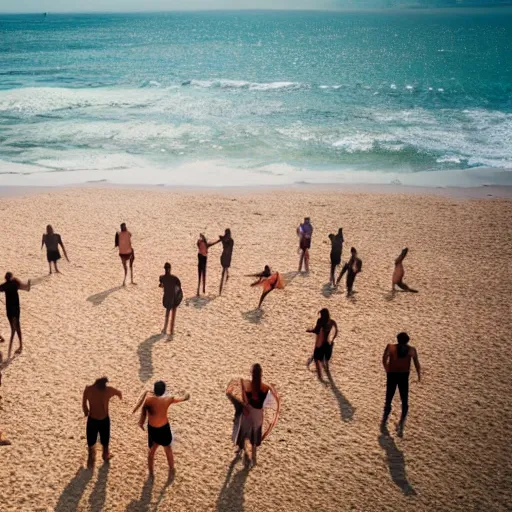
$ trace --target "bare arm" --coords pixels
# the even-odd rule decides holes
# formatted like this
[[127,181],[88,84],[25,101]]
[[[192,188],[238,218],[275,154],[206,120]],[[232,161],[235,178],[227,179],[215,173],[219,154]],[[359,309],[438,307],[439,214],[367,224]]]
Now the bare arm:
[[407,254],[408,250],[407,248],[406,248],[402,250],[402,251],[395,261],[395,265],[402,263]]
[[145,402],[144,405],[142,407],[140,416],[139,421],[139,426],[143,431],[144,429],[144,425],[146,421],[147,415],[147,408]]
[[207,243],[207,246],[208,248],[217,244],[221,242],[221,239],[220,239],[216,241],[211,243]]
[[190,395],[191,394],[187,393],[181,398],[176,398],[172,397],[170,403],[170,404],[174,404],[184,402],[189,400],[190,399]]
[[69,262],[69,259],[64,245],[61,238],[59,236],[59,244],[62,248],[64,255],[67,261]]
[[43,233],[42,237],[41,250],[43,249],[45,242],[45,236]]
[[333,319],[333,326],[335,331],[334,332],[334,336],[332,340],[333,343],[336,338],[337,338],[338,334],[338,328],[337,324]]
[[87,387],[84,389],[82,402],[82,408],[85,416],[87,417],[89,414],[89,409],[87,403],[87,395],[88,387]]
[[119,397],[120,400],[122,400],[122,393],[121,391],[117,389],[112,387],[111,390],[111,392],[112,396],[116,396]]
[[418,382],[421,382],[421,367],[419,361],[418,355],[416,349],[414,349],[413,361],[417,372],[418,378]]
[[384,369],[387,371],[388,367],[389,355],[389,345],[387,345],[383,355],[382,361]]
[[18,284],[20,289],[24,291],[30,291],[31,286],[31,282],[29,279],[28,282],[26,284],[21,282],[22,281],[17,280]]

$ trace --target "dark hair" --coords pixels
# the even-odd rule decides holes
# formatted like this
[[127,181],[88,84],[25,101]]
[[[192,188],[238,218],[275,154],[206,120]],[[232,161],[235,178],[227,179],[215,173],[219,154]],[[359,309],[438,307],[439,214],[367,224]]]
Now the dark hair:
[[262,370],[261,365],[257,363],[253,365],[252,370],[252,377],[251,390],[253,394],[253,396],[258,393],[259,393],[261,389],[262,377]]
[[6,281],[10,281],[12,279],[13,275],[11,272],[7,272],[5,275],[5,279]]
[[356,254],[357,252],[357,250],[353,247],[352,246],[350,250],[351,254]]
[[230,228],[226,228],[225,231],[225,236],[231,237],[231,232]]
[[47,233],[48,234],[50,235],[54,233],[53,227],[51,225],[47,225],[46,229]]
[[166,386],[165,382],[161,381],[157,381],[154,385],[154,394],[157,396],[161,396],[165,393],[166,387]]
[[327,324],[328,321],[329,323],[330,318],[330,314],[328,309],[326,308],[324,308],[320,310],[319,315],[320,313],[320,318],[322,322],[323,325]]
[[105,375],[104,377],[100,378],[95,381],[94,386],[101,390],[107,389],[106,388],[106,384],[108,383],[108,379]]
[[343,232],[343,228],[339,228],[338,233],[338,235],[341,235]]
[[126,231],[126,223],[122,223],[120,226],[121,230],[122,231]]
[[408,344],[410,339],[408,334],[405,332],[400,332],[397,336],[398,347],[397,348],[397,354],[399,358],[403,358],[407,356],[409,352]]
[[169,270],[170,273],[171,269],[171,264],[168,262],[167,261],[164,265],[164,269],[167,270]]

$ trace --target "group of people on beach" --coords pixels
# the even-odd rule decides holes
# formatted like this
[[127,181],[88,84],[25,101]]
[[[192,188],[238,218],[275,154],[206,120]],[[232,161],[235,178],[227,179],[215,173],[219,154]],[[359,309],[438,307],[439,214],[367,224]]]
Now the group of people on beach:
[[[262,370],[260,364],[254,364],[252,371],[252,380],[241,380],[241,401],[227,393],[235,408],[235,425],[233,439],[238,451],[243,450],[247,441],[252,445],[250,461],[256,464],[256,451],[262,440],[263,409],[267,399],[273,395],[269,386],[261,382]],[[148,439],[148,472],[153,476],[155,451],[159,445],[165,448],[170,471],[174,471],[174,461],[171,447],[172,435],[167,415],[170,405],[189,400],[190,394],[180,398],[167,395],[165,382],[159,381],[154,384],[153,392],[145,392],[133,412],[141,408],[139,424],[142,429],[147,421]],[[402,404],[402,414],[397,427],[398,434],[402,436],[408,409],[408,381],[411,361],[413,361],[420,380],[421,370],[416,349],[409,346],[409,337],[405,332],[397,335],[397,345],[387,345],[383,357],[383,365],[387,374],[385,405],[381,426],[382,432],[387,431],[387,423],[391,408],[391,403],[398,386]],[[102,377],[92,385],[85,388],[83,395],[83,410],[87,420],[87,443],[89,447],[88,466],[94,464],[95,454],[94,447],[99,436],[103,449],[103,458],[106,462],[112,457],[109,449],[110,433],[109,400],[115,396],[123,399],[120,391],[108,385],[108,378]],[[307,362],[308,367],[314,361],[319,380],[323,382],[323,371],[329,372],[329,362],[332,356],[334,342],[338,335],[338,327],[327,308],[320,311],[315,327],[306,331],[315,334],[315,343],[312,355]],[[206,278],[208,251],[214,245],[222,243],[220,294],[228,280],[234,244],[230,228],[214,242],[209,242],[202,232],[197,240],[198,258],[198,275],[197,296],[206,293]],[[355,278],[362,270],[362,262],[353,246],[350,250],[350,257],[336,278],[336,269],[341,264],[344,239],[341,227],[336,234],[330,234],[331,247],[330,260],[330,286],[336,287],[346,273],[346,288],[348,297],[353,295]],[[23,350],[18,290],[30,291],[31,281],[24,283],[8,272],[0,289],[5,295],[6,312],[11,328],[8,356],[10,360],[14,337],[18,335],[19,347],[15,353],[20,354]],[[165,262],[164,273],[159,279],[159,285],[163,290],[163,304],[165,311],[165,321],[162,333],[173,335],[177,309],[183,298],[180,280],[171,273],[171,263]],[[115,246],[118,250],[124,272],[123,287],[130,269],[130,282],[134,285],[133,270],[135,256],[130,234],[124,222],[115,236]],[[59,274],[57,262],[61,259],[59,248],[63,251],[65,258],[69,261],[61,236],[49,224],[42,238],[41,248],[46,247],[50,275],[54,271]],[[310,218],[306,217],[296,230],[299,240],[299,272],[309,272],[310,256],[313,228]],[[258,305],[258,310],[270,291],[284,287],[284,281],[279,272],[273,272],[267,264],[263,271],[249,276],[257,278],[250,286],[261,286],[263,290]],[[406,247],[396,259],[392,279],[392,292],[397,287],[408,292],[417,292],[403,282],[404,272],[403,261],[409,252]],[[2,440],[0,431],[0,444],[9,444],[7,440]],[[3,361],[0,352],[0,372]]]

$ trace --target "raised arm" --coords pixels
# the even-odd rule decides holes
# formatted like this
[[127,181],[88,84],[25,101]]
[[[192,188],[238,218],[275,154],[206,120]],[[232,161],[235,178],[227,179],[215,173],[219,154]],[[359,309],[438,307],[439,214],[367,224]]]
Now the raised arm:
[[416,349],[414,349],[413,360],[416,370],[418,377],[418,382],[421,382],[421,368],[418,356]]
[[389,345],[387,345],[383,355],[382,361],[384,369],[387,371],[388,367],[389,357]]
[[395,264],[399,264],[402,263],[408,252],[408,248],[404,248],[400,254],[395,261]]
[[29,279],[27,283],[22,283],[20,280],[16,279],[17,282],[20,289],[24,291],[30,291],[31,287],[31,279],[30,281]]
[[208,248],[213,246],[221,242],[221,241],[220,237],[217,241],[209,243],[207,243],[207,246]]
[[170,405],[187,401],[190,399],[190,395],[191,394],[187,393],[183,396],[185,397],[179,398],[171,397],[170,400]]
[[89,414],[89,409],[87,404],[88,396],[87,398],[88,392],[88,387],[86,386],[83,393],[82,404],[82,408],[85,416],[87,417]]

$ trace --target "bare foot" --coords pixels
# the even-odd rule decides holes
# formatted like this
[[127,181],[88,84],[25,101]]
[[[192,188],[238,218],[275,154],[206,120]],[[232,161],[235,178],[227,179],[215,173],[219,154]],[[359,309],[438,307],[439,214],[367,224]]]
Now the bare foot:
[[125,287],[126,286],[126,282],[125,284],[124,280],[122,286]]
[[133,281],[131,281],[132,286],[133,285],[137,285],[138,284]]
[[15,352],[16,355],[18,355],[22,353],[22,348],[20,348],[22,347],[18,348]]
[[5,446],[12,445],[11,441],[10,441],[6,439],[0,439],[0,446]]
[[115,456],[109,452],[107,454],[103,454],[103,458],[104,462],[108,462]]

